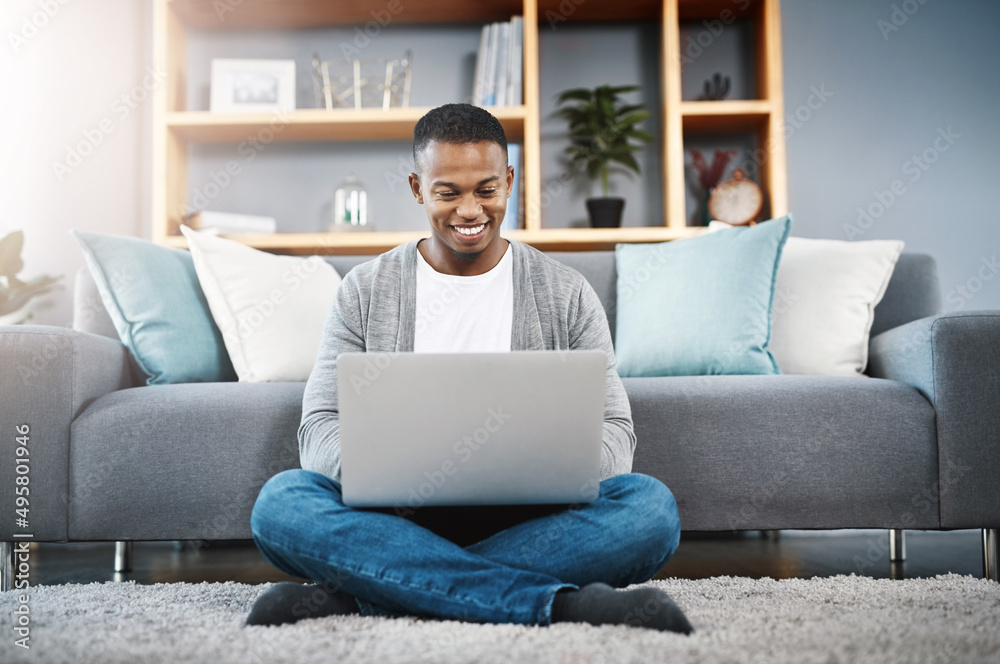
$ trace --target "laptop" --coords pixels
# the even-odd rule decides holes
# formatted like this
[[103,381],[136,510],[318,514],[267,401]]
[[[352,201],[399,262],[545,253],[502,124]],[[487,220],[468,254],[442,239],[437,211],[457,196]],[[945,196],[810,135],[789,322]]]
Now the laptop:
[[590,502],[598,496],[604,414],[606,356],[602,351],[517,351],[502,353],[342,353],[337,361],[343,503],[356,507],[420,507],[426,505],[510,505]]

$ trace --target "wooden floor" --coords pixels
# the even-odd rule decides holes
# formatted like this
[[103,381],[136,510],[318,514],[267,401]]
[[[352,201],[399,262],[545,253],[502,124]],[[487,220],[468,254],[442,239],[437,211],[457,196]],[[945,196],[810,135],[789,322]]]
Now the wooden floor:
[[[889,563],[887,531],[784,531],[775,540],[758,531],[719,534],[685,533],[675,556],[657,577],[706,578],[718,575],[783,578],[811,578],[853,573],[880,578],[906,578],[929,577],[950,572],[980,577],[982,573],[980,530],[964,530],[947,532],[907,531],[907,562],[900,564]],[[113,573],[114,543],[34,544],[31,556],[30,584],[35,585],[133,580],[138,583],[235,581],[252,584],[291,579],[263,560],[251,541],[197,543],[137,542],[134,546],[134,565],[131,573]]]

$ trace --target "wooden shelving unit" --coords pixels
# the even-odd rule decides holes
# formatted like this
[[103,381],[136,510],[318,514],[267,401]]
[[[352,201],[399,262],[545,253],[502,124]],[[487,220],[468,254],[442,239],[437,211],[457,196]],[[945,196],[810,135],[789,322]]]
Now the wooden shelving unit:
[[[392,20],[411,23],[484,23],[524,15],[524,103],[520,106],[491,108],[510,138],[523,142],[524,228],[506,235],[545,250],[589,250],[610,248],[621,242],[659,242],[697,235],[705,229],[685,225],[684,141],[686,132],[746,132],[754,134],[763,150],[758,176],[774,216],[787,213],[787,186],[784,143],[779,0],[752,0],[744,12],[737,11],[746,0],[625,0],[619,3],[573,3],[574,12],[567,14],[561,0],[486,0],[474,3],[461,0],[427,0],[418,6],[408,6]],[[541,193],[538,29],[556,15],[572,21],[653,20],[661,25],[662,145],[664,218],[661,225],[618,229],[547,229],[542,226]],[[259,28],[302,28],[364,24],[389,5],[383,0],[240,0],[155,0],[154,19],[156,69],[167,72],[167,84],[157,90],[153,122],[153,240],[173,246],[187,246],[176,230],[185,209],[189,144],[240,141],[269,129],[279,141],[409,140],[414,125],[428,108],[377,110],[299,110],[285,114],[224,114],[187,110],[185,91],[187,76],[186,34],[189,29],[232,30]],[[757,99],[714,102],[681,102],[680,20],[724,17],[726,11],[751,20],[755,28]],[[234,237],[256,248],[282,253],[379,253],[407,241],[428,235],[426,229],[409,232],[293,233]]]

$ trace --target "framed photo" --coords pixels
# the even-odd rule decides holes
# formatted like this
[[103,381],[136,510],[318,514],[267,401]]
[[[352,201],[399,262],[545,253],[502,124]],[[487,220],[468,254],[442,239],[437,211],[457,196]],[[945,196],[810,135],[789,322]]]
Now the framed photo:
[[211,80],[210,111],[215,112],[250,112],[289,111],[295,110],[295,60],[265,60],[213,59],[211,66]]

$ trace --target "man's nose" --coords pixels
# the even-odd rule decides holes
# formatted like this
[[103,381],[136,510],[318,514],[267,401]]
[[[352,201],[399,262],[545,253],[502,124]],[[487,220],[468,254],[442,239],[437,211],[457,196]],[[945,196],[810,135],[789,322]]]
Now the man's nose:
[[468,196],[464,196],[460,201],[457,212],[461,217],[468,219],[476,219],[482,214],[483,210],[482,206],[473,194]]

